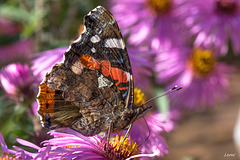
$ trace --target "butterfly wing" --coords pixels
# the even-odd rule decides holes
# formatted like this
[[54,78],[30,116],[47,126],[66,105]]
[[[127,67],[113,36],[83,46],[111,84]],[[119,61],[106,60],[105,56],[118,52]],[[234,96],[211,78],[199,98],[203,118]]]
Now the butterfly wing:
[[[80,37],[71,45],[70,52],[74,52],[78,56],[79,56],[82,63],[89,68],[98,70],[105,77],[109,80],[114,83],[121,92],[124,99],[125,99],[126,107],[131,107],[133,99],[133,85],[132,72],[130,63],[127,51],[120,31],[116,21],[112,14],[103,7],[99,6],[93,10],[87,15],[84,18],[84,23],[85,29]],[[69,52],[66,52],[65,57],[68,57]]]
[[51,71],[47,73],[45,78],[40,87],[40,91],[38,96],[39,108],[39,113],[42,118],[42,125],[51,129],[69,127],[87,136],[91,136],[107,130],[110,123],[114,124],[113,131],[118,131],[128,126],[131,118],[125,115],[124,110],[132,108],[133,94],[133,84],[131,67],[126,49],[122,37],[115,19],[107,10],[102,7],[98,7],[87,14],[84,19],[85,29],[79,38],[71,44],[69,48],[65,53],[63,63],[59,63],[53,66]]

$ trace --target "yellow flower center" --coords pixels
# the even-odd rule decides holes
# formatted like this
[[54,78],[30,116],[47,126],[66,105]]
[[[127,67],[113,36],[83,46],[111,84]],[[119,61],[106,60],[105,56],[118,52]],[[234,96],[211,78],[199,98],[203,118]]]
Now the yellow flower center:
[[151,10],[157,14],[163,14],[167,12],[171,7],[171,0],[148,0],[147,3],[147,5],[150,9]]
[[137,88],[135,88],[134,91],[134,105],[139,106],[145,103],[146,101],[146,99],[143,92],[139,89]]
[[5,153],[3,153],[3,156],[0,156],[0,160],[22,160],[22,158],[18,158],[18,159],[13,156],[12,158],[9,154]]
[[[137,144],[130,139],[132,138],[126,138],[123,142],[124,136],[123,134],[119,139],[119,135],[116,135],[114,139],[111,139],[109,145],[110,143],[111,148],[108,149],[110,149],[108,154],[108,158],[111,159],[117,159],[122,160],[130,157],[134,155],[136,155],[140,152]],[[135,158],[135,160],[139,159],[140,158]],[[115,154],[110,154],[113,153]],[[122,148],[121,146],[122,144]]]
[[236,13],[236,12],[238,8],[238,6],[237,2],[228,0],[218,0],[216,3],[216,11],[219,13],[229,14],[233,14]]
[[212,70],[215,64],[215,59],[214,59],[210,50],[205,50],[198,48],[193,50],[193,53],[189,60],[189,64],[193,71],[195,77],[202,77],[208,75]]

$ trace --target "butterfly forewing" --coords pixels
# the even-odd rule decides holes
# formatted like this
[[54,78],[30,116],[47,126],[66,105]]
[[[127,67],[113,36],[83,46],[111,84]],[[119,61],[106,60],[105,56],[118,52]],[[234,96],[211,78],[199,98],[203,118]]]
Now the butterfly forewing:
[[[97,8],[84,17],[84,22],[85,28],[82,34],[71,46],[70,50],[79,56],[82,62],[85,61],[87,67],[91,67],[100,71],[102,75],[115,84],[121,92],[124,99],[126,103],[126,107],[131,107],[133,99],[133,87],[132,72],[130,63],[127,51],[120,31],[115,19],[109,11],[102,7],[97,7]],[[94,66],[88,63],[91,62],[97,67],[92,67]],[[65,55],[69,54],[67,52]]]

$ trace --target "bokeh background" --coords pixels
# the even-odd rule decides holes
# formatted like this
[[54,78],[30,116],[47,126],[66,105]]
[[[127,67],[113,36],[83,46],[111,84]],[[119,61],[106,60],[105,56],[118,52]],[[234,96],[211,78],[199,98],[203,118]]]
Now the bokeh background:
[[[83,16],[100,4],[111,11],[119,24],[129,53],[136,87],[142,89],[147,99],[161,94],[175,85],[182,86],[183,89],[155,101],[150,104],[168,119],[171,117],[174,122],[174,127],[171,131],[161,134],[165,137],[169,153],[158,159],[171,160],[179,159],[184,160],[237,160],[240,156],[240,148],[237,148],[237,140],[240,141],[240,131],[236,133],[237,119],[239,115],[240,99],[240,29],[240,0],[204,0],[200,2],[192,0],[138,0],[128,1],[106,0],[102,1],[94,0],[66,0],[23,0],[19,1],[9,0],[0,2],[0,81],[1,85],[0,92],[0,130],[3,135],[8,146],[18,145],[16,138],[26,139],[38,145],[47,138],[47,130],[42,128],[39,122],[36,99],[39,85],[45,73],[56,61],[61,60],[64,51],[73,40],[77,39],[83,28]],[[172,112],[176,113],[175,117],[170,116]]]

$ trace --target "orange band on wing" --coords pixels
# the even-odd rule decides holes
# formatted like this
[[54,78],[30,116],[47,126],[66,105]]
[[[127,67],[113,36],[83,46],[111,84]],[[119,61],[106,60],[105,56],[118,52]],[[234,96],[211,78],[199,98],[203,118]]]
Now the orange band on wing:
[[[121,83],[127,83],[129,81],[128,77],[129,79],[128,75],[129,73],[124,71],[124,70],[119,68],[115,68],[111,67],[110,62],[102,60],[101,62],[102,68],[102,74],[107,77],[108,77],[110,74],[113,79],[119,81],[116,83],[116,87],[117,86]],[[126,87],[118,87],[121,91],[122,90],[126,89]]]
[[88,68],[92,70],[96,69],[99,70],[100,69],[100,65],[99,65],[98,61],[91,57],[86,55],[82,55],[80,58],[81,63],[88,67]]
[[39,113],[43,116],[46,116],[44,115],[49,114],[49,116],[52,116],[54,111],[55,97],[55,91],[52,91],[45,83],[41,83],[40,86],[40,92],[37,98],[39,105],[40,105],[38,109]]
[[129,87],[118,87],[119,90],[125,90]]
[[[102,74],[106,77],[112,76],[113,80],[117,80],[116,86],[117,86],[121,83],[127,83],[129,80],[129,73],[124,71],[123,69],[111,67],[111,63],[108,61],[103,60],[99,62],[93,58],[89,56],[85,55],[82,55],[80,58],[82,64],[83,64],[90,69],[93,70],[95,69],[98,70],[101,68],[102,72]],[[127,88],[128,87],[117,87],[121,90],[123,90]]]

